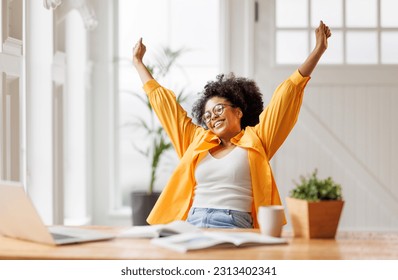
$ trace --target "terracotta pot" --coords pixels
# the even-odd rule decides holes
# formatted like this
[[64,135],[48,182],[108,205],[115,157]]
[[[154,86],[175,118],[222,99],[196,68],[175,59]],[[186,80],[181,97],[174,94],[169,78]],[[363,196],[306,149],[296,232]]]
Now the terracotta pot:
[[344,203],[344,201],[340,200],[329,201],[309,202],[304,200],[287,197],[286,200],[287,206],[291,221],[295,237],[314,238],[334,238],[336,234],[340,217]]

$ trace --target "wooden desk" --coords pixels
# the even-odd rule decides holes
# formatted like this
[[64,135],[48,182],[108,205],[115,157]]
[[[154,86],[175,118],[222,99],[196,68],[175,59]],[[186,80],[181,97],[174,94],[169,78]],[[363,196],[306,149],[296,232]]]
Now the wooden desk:
[[[398,233],[378,233],[360,232],[356,233],[340,232],[335,239],[306,239],[287,237],[288,244],[284,245],[260,246],[241,248],[208,249],[183,253],[178,253],[152,245],[148,239],[114,239],[114,240],[72,245],[67,245],[55,247],[7,238],[0,236],[0,259],[100,259],[126,260],[127,259],[154,260],[173,259],[224,259],[237,260],[252,259],[291,260],[299,259],[310,260],[317,259],[334,260],[347,259],[358,260],[362,259],[373,260],[382,260],[391,259],[398,260]],[[95,227],[104,231],[115,232],[117,228]]]

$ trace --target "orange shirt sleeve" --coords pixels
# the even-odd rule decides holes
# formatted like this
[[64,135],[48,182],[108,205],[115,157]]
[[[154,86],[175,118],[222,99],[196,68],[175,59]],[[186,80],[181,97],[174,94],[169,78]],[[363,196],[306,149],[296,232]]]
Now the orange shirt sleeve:
[[297,69],[290,77],[279,85],[276,89],[269,104],[266,107],[260,116],[260,121],[255,128],[257,133],[262,141],[269,160],[270,160],[285,140],[297,121],[303,98],[304,89],[311,77],[303,77]]
[[152,79],[147,82],[143,87],[148,96],[151,105],[159,120],[169,137],[180,159],[192,141],[198,127],[198,126],[193,123],[191,118],[188,117],[186,112],[177,101],[175,94],[171,91],[161,86],[157,81]]

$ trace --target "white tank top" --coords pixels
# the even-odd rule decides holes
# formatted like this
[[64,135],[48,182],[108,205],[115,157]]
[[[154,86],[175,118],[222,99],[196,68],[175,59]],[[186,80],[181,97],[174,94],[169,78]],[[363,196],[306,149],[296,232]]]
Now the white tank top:
[[253,197],[252,193],[251,178],[247,150],[236,146],[231,152],[219,159],[214,158],[209,152],[198,165],[195,171],[195,176],[197,184],[194,191],[193,207],[207,208],[226,209],[242,211],[247,212],[251,212]]

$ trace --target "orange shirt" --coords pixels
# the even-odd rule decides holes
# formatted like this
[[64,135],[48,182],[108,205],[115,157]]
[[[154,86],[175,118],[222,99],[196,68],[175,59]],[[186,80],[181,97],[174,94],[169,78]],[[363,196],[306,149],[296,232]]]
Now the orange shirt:
[[[147,220],[149,224],[168,223],[175,220],[185,220],[192,204],[195,182],[194,172],[197,165],[210,149],[218,145],[221,140],[212,132],[194,124],[185,111],[176,101],[175,93],[161,86],[154,80],[150,80],[144,85],[144,89],[148,96],[151,104],[165,130],[169,136],[174,147],[180,159],[179,163],[161,194]],[[261,114],[259,124],[253,127],[247,127],[231,139],[232,143],[248,150],[248,157],[252,182],[253,199],[252,212],[254,227],[258,228],[256,214],[259,206],[281,204],[281,202],[269,161],[287,137],[297,121],[303,97],[304,89],[310,77],[303,77],[297,69],[289,78],[278,86],[274,93],[270,102]]]

